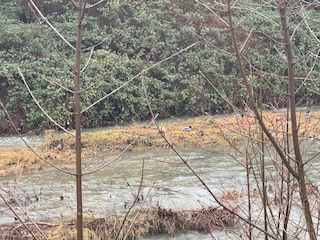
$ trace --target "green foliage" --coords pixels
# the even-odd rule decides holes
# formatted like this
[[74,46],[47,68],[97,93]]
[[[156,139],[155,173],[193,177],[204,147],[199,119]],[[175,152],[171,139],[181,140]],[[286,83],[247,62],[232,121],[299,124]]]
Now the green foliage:
[[[214,113],[229,110],[229,106],[225,102],[199,74],[200,70],[218,88],[225,91],[235,105],[240,105],[247,95],[243,92],[235,57],[215,49],[211,44],[227,52],[232,52],[231,42],[224,26],[214,15],[195,2],[178,0],[140,1],[124,0],[122,1],[108,1],[88,10],[83,21],[83,48],[89,47],[106,38],[105,42],[96,48],[89,65],[81,76],[82,88],[86,88],[98,80],[117,59],[121,55],[119,60],[109,75],[82,96],[82,109],[88,106],[121,85],[144,69],[193,43],[197,43],[193,48],[150,70],[143,76],[154,112],[160,112],[160,117],[200,114],[204,112]],[[41,105],[53,119],[64,126],[68,120],[73,127],[73,119],[69,112],[73,112],[73,94],[62,89],[44,80],[41,75],[50,80],[55,80],[72,90],[74,75],[58,55],[46,37],[33,14],[24,1],[4,1],[0,7],[1,17],[0,67],[1,100],[15,117],[22,118],[17,124],[24,130],[49,127],[51,123],[40,111],[28,92],[19,75],[17,69],[21,69],[31,89]],[[237,30],[241,46],[251,28],[255,30],[243,51],[249,62],[244,63],[249,71],[249,63],[270,73],[285,76],[287,67],[286,63],[280,58],[267,35],[282,43],[281,29],[276,23],[280,21],[278,11],[263,7],[260,12],[275,22],[268,20],[261,15],[252,14],[247,18],[249,10],[235,10],[235,21],[244,20]],[[104,126],[133,119],[142,120],[150,116],[143,93],[140,79],[136,79],[122,90],[91,108],[83,117],[83,127]],[[71,44],[75,46],[75,37],[76,13],[71,2],[65,0],[37,1],[39,8],[57,29]],[[316,46],[317,42],[311,39],[304,28],[299,28],[292,40],[297,60]],[[52,30],[44,25],[46,30],[59,50],[72,66],[74,61],[74,53]],[[320,85],[303,86],[297,95],[299,101],[319,103],[320,99],[315,97],[307,90],[307,86],[318,92]],[[296,63],[296,76],[304,77],[313,62],[311,57]],[[264,101],[269,101],[278,96],[280,91],[272,89],[267,81],[263,81]],[[286,79],[267,75],[263,76],[280,89],[286,89]],[[90,55],[89,51],[82,54],[82,67]],[[260,89],[260,80],[252,80],[253,89]],[[312,77],[319,77],[319,65],[316,63]],[[319,14],[312,10],[310,17],[317,19]],[[5,118],[0,111],[0,119],[3,123]],[[202,36],[206,41],[196,36],[193,31]],[[87,1],[88,6],[95,1]],[[297,80],[297,87],[302,82]]]

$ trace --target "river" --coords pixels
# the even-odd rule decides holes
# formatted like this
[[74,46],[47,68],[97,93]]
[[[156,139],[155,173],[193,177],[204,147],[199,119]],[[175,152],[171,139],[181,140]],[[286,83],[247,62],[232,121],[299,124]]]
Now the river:
[[[94,215],[100,217],[112,214],[122,213],[133,200],[139,186],[141,178],[142,161],[145,160],[142,193],[146,195],[148,188],[154,180],[166,154],[166,149],[153,149],[155,150],[126,152],[117,160],[109,166],[93,174],[83,176],[83,209],[84,215]],[[38,221],[50,221],[77,216],[75,212],[76,204],[75,181],[73,176],[67,175],[49,167],[41,171],[22,175],[16,194],[17,198],[24,204],[24,208],[32,218]],[[198,209],[212,205],[217,206],[213,199],[187,167],[181,161],[172,150],[169,150],[164,166],[156,183],[146,201],[146,207],[158,207],[187,210]],[[218,147],[205,150],[193,148],[177,149],[195,171],[203,178],[214,194],[219,195],[226,190],[235,189],[239,192],[246,189],[245,169],[232,158],[226,154],[224,148]],[[166,235],[151,236],[143,238],[156,240],[169,239],[212,239],[210,235],[193,231],[178,234],[173,238]],[[91,171],[104,164],[110,153],[99,153],[95,157],[84,159],[83,164],[83,172]],[[5,211],[6,205],[0,200],[0,225],[8,225],[17,223],[11,211]],[[14,175],[0,177],[0,184],[4,190],[14,192],[18,177]],[[319,183],[319,175],[320,163],[314,160],[312,167],[307,170],[311,180],[315,183]],[[0,147],[20,146],[16,137],[0,138]],[[229,235],[222,231],[215,230],[211,233],[218,239],[230,239]],[[318,152],[319,142],[314,140],[312,147],[308,151],[308,156]],[[25,140],[36,146],[43,142],[40,136]],[[272,179],[280,178],[276,172],[272,172]],[[16,211],[21,212],[15,204]]]

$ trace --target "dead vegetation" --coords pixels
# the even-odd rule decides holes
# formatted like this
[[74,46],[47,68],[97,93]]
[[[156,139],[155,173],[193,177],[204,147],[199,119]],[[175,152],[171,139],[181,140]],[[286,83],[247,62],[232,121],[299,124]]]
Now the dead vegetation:
[[[247,114],[240,118],[232,116],[217,118],[209,116],[201,118],[197,118],[186,121],[179,121],[172,123],[160,124],[166,135],[172,144],[179,147],[208,147],[228,144],[224,136],[228,136],[229,140],[236,142],[242,141],[243,134],[239,134],[240,127],[243,133],[249,128],[251,132],[258,126],[255,122],[255,118]],[[129,150],[142,150],[167,146],[167,144],[153,124],[149,128],[145,125],[134,123],[124,127],[116,127],[106,130],[94,132],[84,132],[82,136],[82,153],[84,158],[99,154],[99,152],[115,154],[125,149],[125,147],[132,143]],[[72,136],[65,134],[60,134],[48,129],[45,133],[45,140],[42,145],[34,150],[47,160],[54,162],[71,163],[75,160],[75,140]],[[27,147],[23,148],[0,149],[0,175],[19,172],[22,166],[25,166],[27,171],[41,170],[45,164],[34,155]],[[313,112],[311,118],[305,118],[302,112],[299,117],[299,133],[302,138],[314,137],[317,138],[320,132],[318,124],[320,113],[320,112]],[[276,129],[273,133],[278,139],[282,140],[283,130],[286,122],[284,113],[268,113],[264,114],[264,118],[269,125]],[[64,149],[60,151],[52,147],[52,141],[63,139],[64,145]],[[186,132],[180,130],[186,126],[192,126],[192,131]]]
[[[164,209],[160,208],[142,211],[137,219],[134,223],[133,227],[127,239],[134,239],[143,236],[158,234],[168,234],[172,236],[177,233],[192,230],[208,232],[214,228],[223,228],[235,226],[235,216],[223,209],[221,209],[210,207],[210,208],[194,211],[175,211],[172,209]],[[84,225],[84,239],[115,239],[119,232],[118,239],[123,239],[129,228],[132,222],[133,216],[136,214],[133,212],[126,221],[121,230],[119,229],[121,225],[122,219],[89,218],[85,218]],[[76,231],[75,220],[63,221],[52,223],[42,223],[38,224],[41,229],[49,239],[60,239],[58,240],[76,239]],[[2,229],[1,239],[24,239],[28,238],[29,234],[22,225],[17,227]],[[33,232],[41,238],[40,233],[30,225]]]

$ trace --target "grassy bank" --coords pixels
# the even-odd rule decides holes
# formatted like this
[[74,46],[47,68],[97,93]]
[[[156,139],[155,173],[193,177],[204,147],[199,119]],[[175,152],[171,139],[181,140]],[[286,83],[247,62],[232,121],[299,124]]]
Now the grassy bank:
[[[260,139],[259,135],[259,129],[256,119],[248,113],[240,117],[229,116],[218,118],[207,116],[184,121],[177,121],[173,123],[160,124],[162,132],[173,145],[179,147],[192,147],[205,148],[220,145],[235,144],[239,142],[256,139]],[[140,151],[152,148],[167,147],[167,142],[152,122],[149,126],[137,123],[134,123],[130,125],[122,127],[116,127],[106,130],[94,132],[87,132],[82,134],[82,152],[84,158],[96,155],[100,153],[110,153],[110,156],[114,156],[122,151],[130,144],[130,150]],[[46,138],[43,144],[34,150],[41,156],[52,163],[68,163],[72,164],[75,160],[75,139],[70,135],[57,133],[52,130],[45,131]],[[18,173],[23,168],[27,171],[36,171],[47,168],[48,165],[41,160],[30,150],[26,147],[22,148],[0,149],[0,175],[12,173]],[[319,121],[320,111],[312,113],[311,118],[305,118],[304,113],[299,114],[299,132],[301,139],[320,136]],[[286,127],[286,113],[265,113],[264,115],[267,125],[279,142],[284,141],[284,135]],[[52,145],[52,141],[63,139],[64,147],[62,151],[57,150]],[[191,126],[192,130],[188,132],[180,130],[187,126]]]

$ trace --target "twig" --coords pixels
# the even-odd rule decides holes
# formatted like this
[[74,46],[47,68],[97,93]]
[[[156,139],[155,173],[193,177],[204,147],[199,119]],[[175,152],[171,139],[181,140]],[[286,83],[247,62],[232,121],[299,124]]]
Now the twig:
[[12,196],[17,203],[24,214],[30,221],[38,230],[42,235],[45,239],[49,240],[44,233],[33,220],[27,213],[23,208],[23,205],[22,207],[18,199],[14,196]]
[[194,46],[196,44],[194,43],[189,46],[183,49],[168,57],[163,60],[160,61],[147,68],[139,73],[122,85],[108,94],[101,98],[97,101],[89,106],[83,110],[82,109],[81,114],[83,113],[95,105],[111,95],[115,93],[121,89],[125,86],[127,85],[136,78],[143,74],[152,68],[168,60],[184,51],[185,51],[190,48]]
[[[304,84],[305,86],[305,83],[309,75],[312,73],[316,63],[317,63],[318,55],[317,56],[316,54],[314,62],[311,68],[310,69],[310,70],[307,75],[303,81],[300,85],[298,89],[296,91],[295,89],[295,94],[301,89]],[[320,50],[318,50],[318,54],[319,54]]]
[[188,27],[188,30],[193,33],[197,36],[203,40],[208,44],[220,51],[229,55],[234,56],[234,54],[221,49],[216,46],[208,41],[203,37],[192,30],[191,31],[190,27]]
[[33,99],[36,103],[42,112],[47,116],[49,120],[55,124],[55,125],[59,127],[67,133],[74,137],[75,139],[75,135],[73,134],[69,131],[63,127],[51,118],[44,110],[34,96],[27,83],[23,75],[20,70],[21,69],[18,69],[20,76],[21,76],[24,83]]
[[273,46],[280,56],[281,58],[287,62],[288,62],[285,56],[279,51],[275,45]]
[[74,46],[69,43],[51,24],[43,15],[41,12],[33,2],[32,0],[29,0],[33,6],[39,14],[43,19],[57,34],[64,42],[74,50],[76,50]]
[[138,191],[137,195],[136,195],[133,203],[128,210],[122,222],[118,232],[116,236],[115,240],[117,240],[123,226],[129,214],[136,203],[139,197],[140,192],[142,187],[144,172],[144,164],[145,158],[143,158],[142,169],[140,185]]
[[76,176],[76,174],[71,173],[64,170],[60,168],[46,160],[42,157],[30,147],[30,146],[25,140],[20,133],[18,129],[17,129],[10,116],[3,104],[2,102],[1,105],[2,106],[10,121],[13,126],[14,127],[16,132],[25,144],[35,155],[48,164],[58,170],[64,173],[71,175]]
[[[204,187],[217,203],[221,206],[226,210],[232,214],[236,216],[243,221],[259,230],[274,239],[278,239],[276,237],[267,232],[263,229],[251,222],[246,219],[238,214],[234,211],[223,204],[213,193],[207,185],[193,169],[187,162],[180,154],[170,142],[167,137],[163,134],[161,133],[162,136],[169,146],[174,152],[181,160],[185,165],[193,174],[200,182]],[[148,99],[147,100],[147,102],[149,110],[152,116],[153,118],[154,116],[154,114]],[[148,96],[145,87],[144,90],[145,97],[148,98]],[[157,126],[158,127],[156,120],[155,123]]]
[[112,163],[116,160],[125,152],[129,149],[131,145],[133,145],[142,135],[143,137],[143,133],[154,123],[152,122],[151,122],[142,133],[137,136],[122,152],[115,157],[110,160],[109,162],[94,170],[89,172],[84,173],[81,175],[88,175],[96,172],[104,168]]
[[45,80],[50,83],[55,84],[69,92],[74,94],[75,92],[67,88],[60,84],[55,80],[51,81],[46,78],[41,74],[39,75]]
[[97,5],[105,1],[106,0],[100,0],[100,1],[87,7],[85,7],[85,9],[89,9],[96,6]]
[[126,234],[123,239],[124,240],[127,238],[133,225],[137,218],[143,206],[146,201],[149,194],[157,180],[161,172],[163,167],[166,160],[166,157],[170,148],[169,149],[169,145],[167,149],[167,150],[163,159],[162,163],[156,176],[154,180],[149,188],[145,197],[138,211],[132,221],[129,228],[128,229]]
[[21,177],[24,169],[25,164],[25,160],[27,159],[23,158],[23,164],[21,168],[21,169],[17,182],[13,195],[14,197],[15,195],[15,194],[17,190]]
[[0,192],[0,196],[8,207],[9,207],[12,212],[16,217],[23,225],[27,230],[32,235],[34,239],[38,239],[33,233],[22,220],[19,216],[15,211],[5,199]]
[[[229,24],[220,17],[216,12],[212,10],[212,8],[202,2],[198,0],[194,0],[199,3],[209,10],[211,12],[217,17],[228,27],[229,27]],[[221,11],[223,10],[218,10]],[[224,10],[223,12],[225,12]]]
[[28,4],[34,15],[37,19],[41,28],[47,37],[51,44],[54,48],[63,61],[65,62],[72,71],[74,71],[74,69],[67,61],[62,55],[58,49],[54,44],[51,38],[47,32],[45,30],[42,23],[41,22],[36,14],[34,10],[30,5],[29,2]]
[[115,65],[119,59],[121,55],[119,55],[115,62],[113,64],[108,70],[108,71],[103,74],[97,81],[90,86],[85,89],[81,90],[80,93],[84,92],[90,89],[91,88],[104,78],[108,75],[111,70]]
[[78,5],[74,0],[71,0],[71,1],[75,8],[76,6],[77,10],[79,6]]
[[80,72],[81,73],[85,70],[88,65],[90,60],[91,60],[92,54],[93,56],[94,47],[92,47],[89,58],[88,59],[86,64]]
[[253,28],[252,28],[245,41],[243,45],[240,50],[240,54],[241,53],[246,44],[250,37],[253,30]]
[[292,34],[291,33],[290,41],[291,41],[296,31],[303,21],[308,17],[310,13],[307,14],[307,15],[303,17],[303,18],[300,22],[295,28]]

